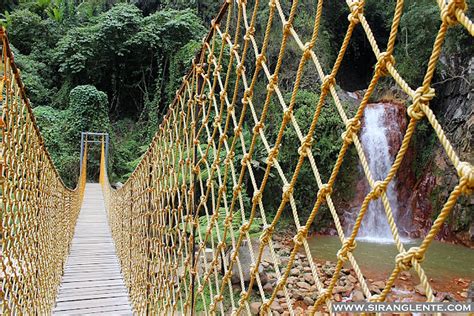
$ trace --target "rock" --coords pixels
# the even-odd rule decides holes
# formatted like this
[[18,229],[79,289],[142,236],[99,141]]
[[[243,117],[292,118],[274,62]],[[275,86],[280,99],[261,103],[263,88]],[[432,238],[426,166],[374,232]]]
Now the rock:
[[273,301],[271,305],[270,304],[270,309],[275,312],[282,313],[284,310],[281,306],[277,301]]
[[272,283],[271,285],[271,282],[267,282],[263,287],[263,290],[266,292],[273,292],[274,287]]
[[353,276],[352,275],[348,275],[347,278],[348,281],[354,284],[357,283],[357,279]]
[[400,276],[402,276],[406,278],[411,278],[411,276],[410,272],[406,271],[402,271],[400,274]]
[[372,294],[379,294],[381,293],[380,289],[376,286],[372,284],[372,285],[369,286],[369,289]]
[[285,296],[284,291],[280,290],[278,292],[277,290],[276,296],[279,298],[283,298]]
[[[252,262],[249,249],[248,242],[246,239],[242,244],[242,245],[239,249],[238,254],[238,258],[240,262],[242,269],[243,281],[247,283],[250,281],[250,267],[252,266]],[[234,264],[232,270],[232,275],[231,280],[234,285],[240,282],[240,275],[239,271],[238,264]],[[263,270],[263,266],[259,264],[258,270],[262,283],[262,284],[266,283],[267,278],[266,274]],[[252,246],[254,253],[258,253],[260,242],[256,239],[252,241]],[[231,261],[231,251],[228,255],[228,260]]]
[[306,283],[308,282],[301,281],[299,282],[297,282],[296,285],[301,289],[309,290],[311,288],[310,284]]
[[342,296],[339,294],[335,294],[334,296],[334,300],[337,302],[341,302],[342,300]]
[[333,294],[340,293],[344,292],[344,287],[340,286],[335,286],[333,289]]
[[262,304],[261,302],[252,302],[250,305],[250,310],[253,316],[254,315],[258,315],[260,310],[260,308]]
[[305,273],[303,276],[304,281],[310,284],[311,285],[315,283],[315,282],[311,273]]
[[372,284],[379,289],[382,290],[385,288],[385,282],[383,281],[375,281],[377,282],[373,282]]
[[291,276],[287,278],[287,284],[293,284],[297,282],[298,278],[294,277],[295,276]]
[[365,300],[365,298],[362,292],[358,290],[355,290],[352,294],[352,301],[357,302],[357,301],[361,301]]
[[295,291],[297,292],[292,292],[291,297],[296,300],[299,301],[297,300],[302,300],[303,298],[303,296],[299,290]]
[[304,303],[308,306],[312,306],[314,305],[314,301],[311,297],[307,296],[305,296],[303,300]]
[[414,289],[416,290],[414,291],[424,296],[426,295],[426,292],[422,284],[418,284]]
[[294,268],[290,270],[290,274],[293,276],[298,276],[300,272],[301,271],[297,268]]

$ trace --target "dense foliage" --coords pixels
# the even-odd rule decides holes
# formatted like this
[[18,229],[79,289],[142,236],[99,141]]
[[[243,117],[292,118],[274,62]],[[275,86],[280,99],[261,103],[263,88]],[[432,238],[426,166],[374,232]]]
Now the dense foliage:
[[[0,0],[0,11],[4,12],[2,22],[7,27],[15,56],[48,147],[59,170],[68,185],[74,185],[79,165],[79,143],[81,131],[111,132],[111,181],[124,181],[135,167],[173,97],[182,77],[187,71],[211,20],[220,6],[220,0],[133,0],[126,3],[116,0],[61,0]],[[399,72],[414,86],[421,82],[422,69],[426,68],[430,50],[425,47],[433,44],[439,21],[439,11],[435,2],[428,0],[408,0],[402,20],[395,55]],[[365,88],[372,75],[375,58],[362,29],[357,27],[336,80],[343,89],[351,91]],[[327,1],[324,8],[321,28],[315,50],[325,71],[329,71],[337,55],[348,25],[347,16],[349,11],[344,1]],[[313,151],[323,178],[327,180],[341,144],[340,136],[344,127],[332,102],[328,100],[320,117],[315,136],[316,141]],[[312,112],[319,96],[318,76],[314,68],[309,67],[304,73],[296,100],[295,115],[303,132],[307,130],[312,118],[306,114]],[[366,0],[365,14],[382,49],[388,40],[395,0],[382,1]],[[279,76],[279,85],[287,102],[290,97],[301,52],[295,41],[290,38],[283,60],[284,66]],[[304,192],[316,192],[313,172],[306,162],[301,171],[295,197],[303,216],[309,214],[315,195]],[[304,40],[310,39],[316,8],[314,0],[302,0],[293,26]],[[472,55],[474,47],[472,40],[457,27],[449,31],[445,50],[462,59]],[[265,128],[268,139],[274,142],[282,117],[278,102],[273,100]],[[291,177],[298,157],[293,147],[281,146],[279,161],[287,177]],[[270,34],[277,44],[270,43],[267,53],[269,68],[273,69],[280,47],[281,27],[276,20]],[[256,178],[263,176],[267,153],[259,142],[252,163],[256,170]],[[257,41],[261,42],[268,17],[268,9],[262,9],[257,18],[256,33]],[[279,177],[271,175],[266,193],[282,190]],[[284,143],[299,143],[295,130],[290,126],[284,133]],[[437,74],[438,80],[464,75],[453,72],[453,68],[441,67],[442,72]],[[265,87],[260,82],[253,99],[254,104],[263,104]],[[244,125],[243,137],[250,142],[253,121],[250,115]],[[91,177],[96,176],[98,148],[92,150]],[[248,206],[253,193],[249,181],[245,186],[244,203]],[[351,151],[342,168],[354,168],[354,155]],[[268,195],[266,204],[272,213],[279,204]],[[336,191],[344,201],[351,198],[351,189]],[[346,177],[336,182],[343,188],[351,188],[350,178]],[[291,1],[282,1],[283,11],[288,12]],[[251,56],[247,69],[250,74],[254,64]],[[392,86],[388,80],[381,83],[382,88]],[[465,49],[459,53],[459,40]],[[329,216],[324,211],[317,216]],[[353,110],[346,103],[347,110]]]

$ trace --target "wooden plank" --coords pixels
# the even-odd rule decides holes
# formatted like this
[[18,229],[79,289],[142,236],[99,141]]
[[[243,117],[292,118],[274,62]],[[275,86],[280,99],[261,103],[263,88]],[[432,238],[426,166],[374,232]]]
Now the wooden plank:
[[90,314],[101,315],[132,315],[132,310],[126,288],[121,273],[121,269],[115,251],[115,247],[109,229],[100,186],[99,184],[87,184],[84,200],[75,230],[70,253],[67,261],[57,299],[57,305],[53,311],[53,315],[86,315]]
[[133,315],[128,305],[118,305],[116,306],[100,307],[88,308],[74,309],[76,310],[60,311],[56,312],[55,315],[81,315]]

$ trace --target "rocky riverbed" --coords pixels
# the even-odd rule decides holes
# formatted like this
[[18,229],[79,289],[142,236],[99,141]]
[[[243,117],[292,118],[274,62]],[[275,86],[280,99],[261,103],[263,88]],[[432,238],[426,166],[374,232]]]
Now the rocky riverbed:
[[[286,287],[295,312],[299,315],[309,314],[318,296],[318,292],[307,257],[304,253],[299,253],[290,271]],[[387,301],[426,301],[426,294],[415,272],[405,271],[400,273],[396,282],[387,298]],[[364,301],[366,298],[363,293],[360,283],[353,268],[347,266],[342,269],[341,274],[332,293],[332,300],[338,302],[349,302]],[[457,278],[442,284],[430,282],[434,290],[436,300],[442,302],[463,301],[467,299],[471,281],[463,278]],[[267,298],[272,293],[277,281],[274,265],[271,256],[267,253],[263,258],[260,270],[264,290],[267,294]],[[335,270],[336,263],[331,261],[314,261],[319,278],[324,287],[328,286]],[[280,262],[279,266],[283,272],[288,262],[291,241],[278,238],[274,242],[277,256]],[[385,277],[363,270],[371,294],[379,294],[385,286]],[[283,291],[279,291],[270,308],[275,315],[289,315],[287,300]],[[261,301],[256,298],[250,305],[252,313],[257,314],[261,306]],[[326,312],[326,306],[320,306],[318,311]]]

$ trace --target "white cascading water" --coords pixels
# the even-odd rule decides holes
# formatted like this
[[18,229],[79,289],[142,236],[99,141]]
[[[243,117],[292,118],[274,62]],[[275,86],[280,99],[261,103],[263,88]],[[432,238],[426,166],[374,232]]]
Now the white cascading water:
[[[365,123],[361,133],[361,141],[369,164],[369,168],[375,181],[384,179],[387,175],[393,162],[393,160],[389,152],[389,145],[387,137],[387,128],[384,120],[385,110],[383,104],[375,104],[366,108],[364,113]],[[360,239],[377,242],[392,242],[393,239],[381,198],[375,201],[371,201],[363,220],[358,235]],[[387,188],[386,192],[395,220],[397,217],[398,207],[397,194],[395,188],[395,180],[393,179]],[[397,122],[392,123],[397,124]]]

